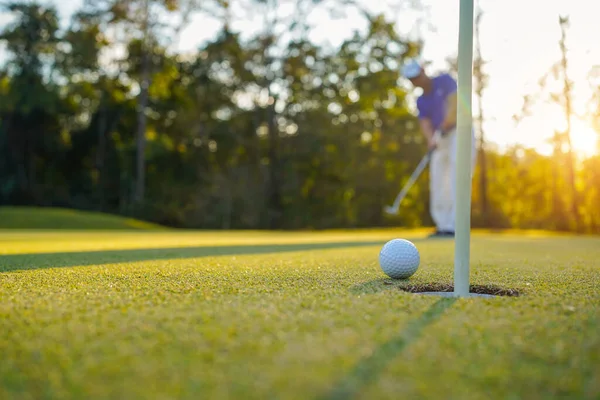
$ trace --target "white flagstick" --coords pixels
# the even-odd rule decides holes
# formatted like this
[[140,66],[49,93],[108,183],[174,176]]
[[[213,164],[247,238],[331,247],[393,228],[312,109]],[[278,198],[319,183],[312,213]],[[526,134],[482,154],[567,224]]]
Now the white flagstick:
[[472,85],[474,0],[460,0],[458,55],[458,79],[457,112],[456,180],[455,209],[456,215],[454,277],[454,295],[459,296],[469,296],[469,286],[471,210],[471,187],[472,181],[471,177],[472,117]]

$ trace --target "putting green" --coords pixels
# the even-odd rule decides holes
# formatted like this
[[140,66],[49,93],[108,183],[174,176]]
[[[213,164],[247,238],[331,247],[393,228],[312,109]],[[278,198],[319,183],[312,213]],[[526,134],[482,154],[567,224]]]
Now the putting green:
[[[518,291],[521,295],[483,299],[454,299],[412,294],[401,290],[417,285],[447,285],[452,283],[453,241],[425,239],[422,231],[371,231],[307,233],[234,232],[6,231],[0,234],[0,354],[0,398],[25,399],[203,398],[360,399],[435,398],[454,399],[562,398],[597,399],[600,395],[600,267],[600,238],[557,235],[477,232],[473,235],[471,283]],[[376,259],[382,243],[395,237],[409,238],[419,247],[422,263],[416,274],[407,282],[391,282],[380,270]]]

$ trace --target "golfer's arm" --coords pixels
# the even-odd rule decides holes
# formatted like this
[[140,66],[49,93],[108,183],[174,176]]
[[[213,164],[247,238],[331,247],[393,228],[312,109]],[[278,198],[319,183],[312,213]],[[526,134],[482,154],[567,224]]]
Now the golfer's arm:
[[424,118],[420,120],[420,125],[421,131],[425,137],[428,143],[431,142],[432,138],[433,138],[434,134],[433,126],[431,122],[428,118]]
[[456,126],[457,112],[457,94],[458,93],[454,92],[447,97],[447,106],[448,106],[445,118],[441,126],[443,131],[445,131],[451,128]]

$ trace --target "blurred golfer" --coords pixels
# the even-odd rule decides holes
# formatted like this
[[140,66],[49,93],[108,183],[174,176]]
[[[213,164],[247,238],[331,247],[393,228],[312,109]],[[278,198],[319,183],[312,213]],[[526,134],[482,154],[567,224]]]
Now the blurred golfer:
[[[413,85],[422,89],[423,93],[417,100],[418,115],[421,130],[427,141],[428,147],[435,149],[431,155],[430,166],[430,210],[431,216],[437,227],[433,237],[454,237],[455,229],[455,219],[456,153],[457,82],[450,74],[445,73],[432,77],[428,76],[419,62],[411,60],[403,66],[402,73]],[[475,142],[474,133],[472,130],[472,169],[475,164]]]

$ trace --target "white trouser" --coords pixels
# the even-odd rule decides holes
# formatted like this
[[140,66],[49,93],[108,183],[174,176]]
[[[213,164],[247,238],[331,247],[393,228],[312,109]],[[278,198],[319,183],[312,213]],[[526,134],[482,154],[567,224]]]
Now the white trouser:
[[[453,232],[455,229],[455,206],[456,174],[456,152],[457,136],[456,129],[438,138],[436,149],[432,154],[430,162],[430,213],[438,231],[449,231]],[[473,175],[476,159],[476,145],[474,133],[472,130],[471,171],[472,169],[471,178]]]

